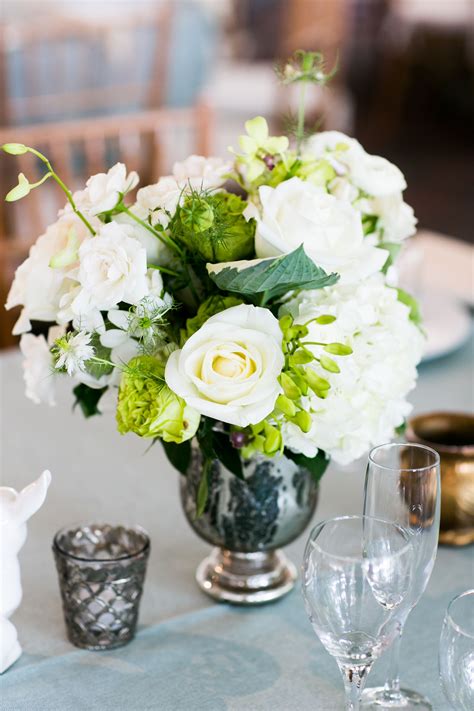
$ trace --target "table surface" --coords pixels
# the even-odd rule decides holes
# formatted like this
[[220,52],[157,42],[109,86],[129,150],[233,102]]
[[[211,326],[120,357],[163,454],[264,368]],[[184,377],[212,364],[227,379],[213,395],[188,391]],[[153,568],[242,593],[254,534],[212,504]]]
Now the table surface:
[[[24,595],[22,605],[13,618],[25,653],[0,679],[0,711],[154,710],[167,711],[307,710],[330,711],[343,707],[342,682],[335,662],[325,651],[308,623],[298,586],[286,599],[264,607],[249,609],[214,603],[196,588],[193,571],[209,549],[189,528],[180,509],[177,475],[167,463],[159,445],[146,454],[146,444],[134,435],[118,436],[112,417],[98,417],[86,422],[78,411],[72,413],[72,396],[67,378],[60,382],[57,408],[35,406],[24,398],[19,354],[13,351],[0,356],[0,381],[2,385],[1,462],[2,483],[20,489],[48,467],[54,475],[45,505],[29,522],[29,537],[20,555]],[[108,653],[76,650],[65,638],[56,574],[50,546],[55,530],[68,523],[92,519],[142,524],[151,534],[152,548],[136,640],[125,647]],[[430,696],[437,711],[448,709],[438,684],[437,651],[443,615],[450,598],[474,584],[473,547],[461,549],[440,548],[428,590],[408,620],[402,651],[402,676],[404,683]],[[418,387],[411,396],[416,411],[473,409],[471,343],[453,355],[421,366]],[[344,469],[331,466],[324,477],[315,520],[346,513],[361,513],[364,460]],[[288,555],[299,565],[305,537],[287,548]],[[386,659],[376,662],[369,681],[382,682]]]

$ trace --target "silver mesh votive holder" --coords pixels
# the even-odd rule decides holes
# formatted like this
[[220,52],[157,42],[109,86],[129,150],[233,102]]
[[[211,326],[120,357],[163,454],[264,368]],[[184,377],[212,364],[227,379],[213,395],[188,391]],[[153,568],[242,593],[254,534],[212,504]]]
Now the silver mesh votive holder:
[[114,526],[106,524],[85,524],[63,528],[54,536],[53,549],[58,575],[68,639],[76,646],[91,650],[104,650],[119,647],[130,641],[134,637],[150,548],[150,541],[146,532],[139,527]]

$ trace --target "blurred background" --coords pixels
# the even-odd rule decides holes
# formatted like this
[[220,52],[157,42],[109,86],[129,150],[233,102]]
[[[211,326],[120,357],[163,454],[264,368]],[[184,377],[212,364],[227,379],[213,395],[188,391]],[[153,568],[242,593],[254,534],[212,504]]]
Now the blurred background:
[[[419,240],[431,240],[432,278],[443,280],[450,271],[448,258],[455,250],[465,275],[451,274],[454,292],[472,304],[472,253],[465,244],[473,239],[474,93],[474,0],[2,0],[0,22],[0,142],[19,141],[43,150],[52,158],[59,173],[73,189],[81,186],[90,174],[104,171],[119,159],[140,172],[142,183],[153,182],[189,153],[224,154],[242,132],[245,120],[258,114],[266,115],[275,131],[282,131],[295,99],[290,89],[277,85],[273,65],[299,48],[324,51],[329,67],[338,61],[338,74],[328,87],[311,91],[308,125],[341,130],[358,138],[369,152],[383,155],[399,165],[409,182],[405,200],[414,206],[422,231]],[[52,185],[47,184],[18,204],[0,204],[0,298],[3,304],[15,269],[65,200]],[[24,158],[1,157],[0,166],[0,192],[3,196],[15,183],[18,172],[41,175],[41,166]],[[11,344],[10,328],[18,314],[1,312],[0,348]]]

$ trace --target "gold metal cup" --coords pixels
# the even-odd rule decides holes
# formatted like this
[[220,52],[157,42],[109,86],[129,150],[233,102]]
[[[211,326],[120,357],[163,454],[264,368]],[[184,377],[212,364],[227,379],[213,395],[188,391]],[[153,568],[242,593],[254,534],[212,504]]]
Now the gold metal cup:
[[441,517],[439,541],[444,544],[460,546],[474,543],[474,415],[450,412],[434,412],[414,417],[409,421],[405,438],[410,442],[422,443],[436,450],[440,456],[441,482]]

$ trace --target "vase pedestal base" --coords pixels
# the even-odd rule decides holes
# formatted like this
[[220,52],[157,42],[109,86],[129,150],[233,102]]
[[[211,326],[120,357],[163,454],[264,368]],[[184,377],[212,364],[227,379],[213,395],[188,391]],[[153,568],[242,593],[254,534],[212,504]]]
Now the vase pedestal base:
[[260,604],[274,601],[287,594],[294,586],[297,576],[296,568],[280,550],[246,553],[236,553],[217,547],[200,564],[196,572],[196,579],[199,586],[206,594],[219,601],[223,601],[235,604],[248,605]]

